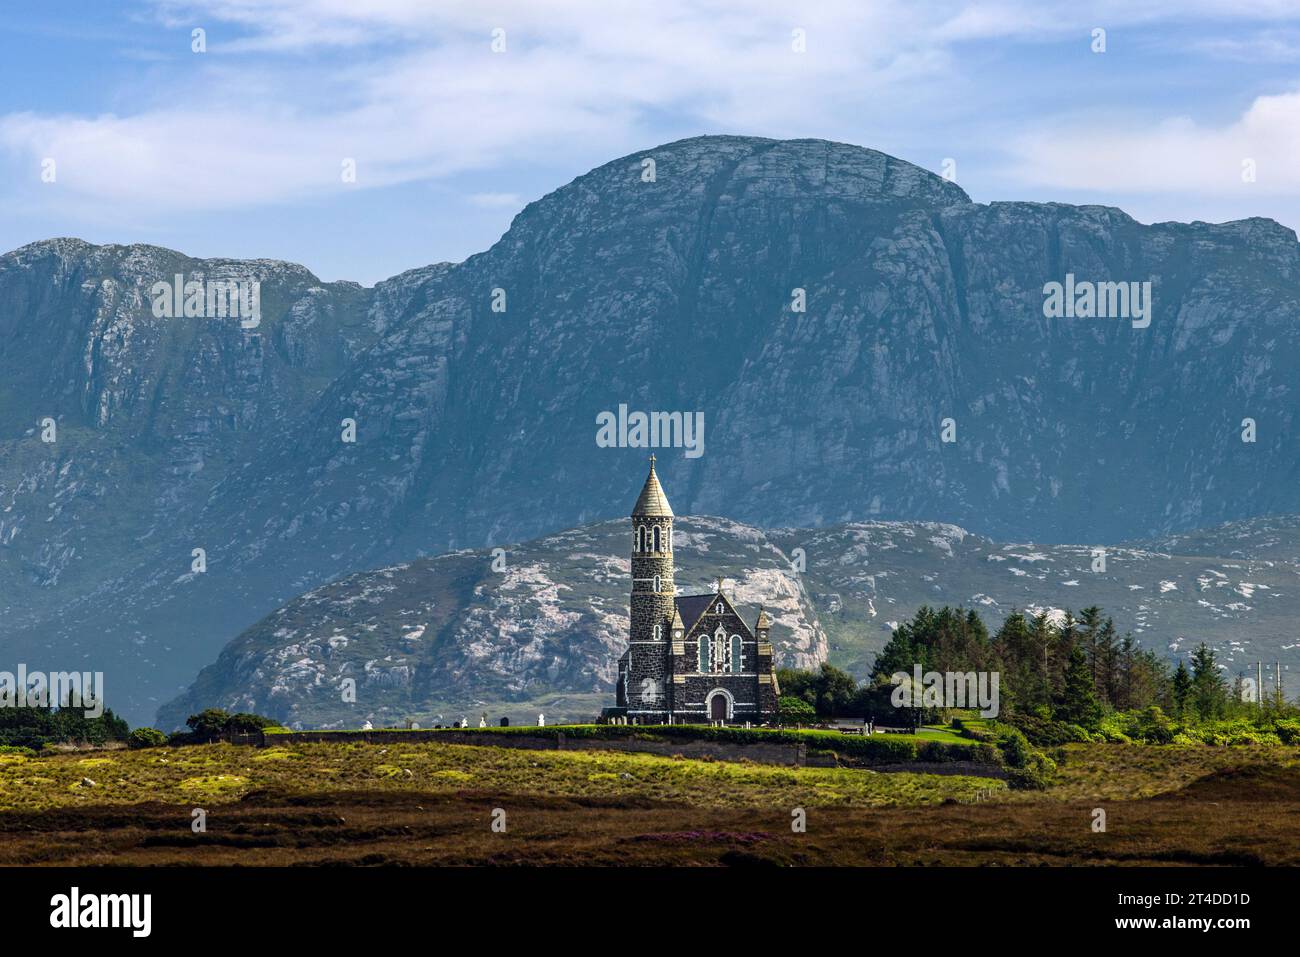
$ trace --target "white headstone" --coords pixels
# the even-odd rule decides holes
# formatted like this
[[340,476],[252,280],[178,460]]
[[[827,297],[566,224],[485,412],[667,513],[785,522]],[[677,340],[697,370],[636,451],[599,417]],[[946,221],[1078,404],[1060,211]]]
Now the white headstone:
[[537,727],[545,727],[545,717],[543,713],[539,713],[537,720]]

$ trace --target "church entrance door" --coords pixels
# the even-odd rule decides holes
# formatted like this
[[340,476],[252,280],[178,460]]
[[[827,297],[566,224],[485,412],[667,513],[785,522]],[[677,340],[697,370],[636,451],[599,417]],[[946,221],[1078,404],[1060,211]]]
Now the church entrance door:
[[727,701],[724,695],[720,694],[715,694],[711,700],[710,705],[710,718],[713,720],[725,720],[727,717]]

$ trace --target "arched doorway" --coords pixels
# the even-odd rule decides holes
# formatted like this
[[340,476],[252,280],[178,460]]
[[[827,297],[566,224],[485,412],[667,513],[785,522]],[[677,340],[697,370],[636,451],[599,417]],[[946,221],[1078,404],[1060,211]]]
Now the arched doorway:
[[708,696],[706,703],[710,720],[717,721],[725,721],[732,717],[732,700],[727,692],[721,689],[717,689]]

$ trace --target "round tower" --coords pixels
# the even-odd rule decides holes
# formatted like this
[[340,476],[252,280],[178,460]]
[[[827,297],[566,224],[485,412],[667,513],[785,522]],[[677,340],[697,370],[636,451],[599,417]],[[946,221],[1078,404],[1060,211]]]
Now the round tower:
[[652,454],[648,476],[631,514],[632,538],[631,561],[632,587],[630,641],[665,641],[669,639],[668,628],[674,612],[673,513],[655,472],[655,458]]

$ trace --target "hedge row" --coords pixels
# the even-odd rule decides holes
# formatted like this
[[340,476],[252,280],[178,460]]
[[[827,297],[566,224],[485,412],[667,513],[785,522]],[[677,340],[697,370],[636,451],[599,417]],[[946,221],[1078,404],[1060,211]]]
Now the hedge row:
[[[650,726],[622,725],[567,725],[538,728],[530,726],[451,729],[436,729],[452,738],[459,734],[544,737],[555,737],[562,733],[569,740],[606,740],[637,739],[654,741],[701,740],[740,744],[766,743],[805,744],[811,749],[831,752],[868,764],[883,764],[913,762],[943,763],[965,761],[993,764],[1001,763],[998,750],[993,745],[974,742],[965,744],[930,741],[906,735],[878,735],[866,736],[846,735],[834,731],[720,727],[704,725],[672,725]],[[267,735],[284,733],[282,729],[267,729]],[[383,729],[399,735],[406,729]]]

